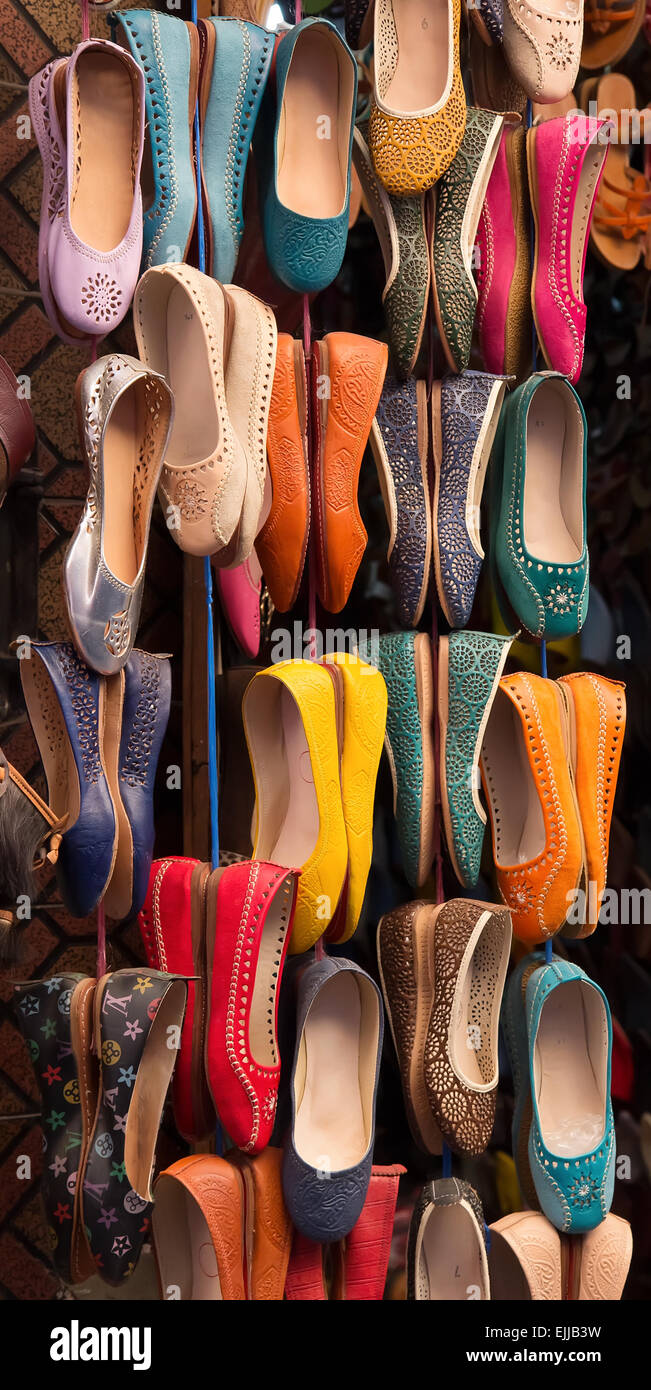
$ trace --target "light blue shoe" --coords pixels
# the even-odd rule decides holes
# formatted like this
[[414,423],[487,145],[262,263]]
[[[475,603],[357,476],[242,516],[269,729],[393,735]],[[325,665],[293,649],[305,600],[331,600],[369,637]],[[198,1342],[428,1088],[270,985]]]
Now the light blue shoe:
[[516,1095],[513,1140],[518,1175],[524,1195],[530,1200],[530,1181],[523,1161],[525,1149],[536,1201],[550,1222],[561,1232],[579,1234],[593,1229],[605,1219],[613,1199],[616,1149],[612,1106],[610,1098],[612,1033],[610,1009],[603,991],[577,966],[558,958],[546,965],[539,952],[520,963],[509,984],[505,1004],[505,1022]]
[[[151,180],[151,196],[143,190],[143,268],[186,260],[195,224],[197,198],[193,151],[193,125],[199,74],[199,35],[195,26],[175,17],[145,9],[125,11],[109,17],[117,42],[123,42],[143,71],[145,82],[145,110],[147,137],[143,166],[145,185]],[[146,175],[149,162],[149,181]]]
[[318,292],[332,283],[341,267],[347,240],[351,174],[351,158],[357,88],[357,67],[354,57],[334,25],[325,19],[307,18],[283,36],[276,50],[275,80],[268,83],[262,105],[254,149],[258,173],[260,208],[266,254],[273,273],[288,287],[300,293]]
[[480,874],[481,857],[487,816],[480,799],[479,756],[488,718],[514,637],[460,630],[441,637],[439,644],[438,689],[441,801],[446,839],[452,866],[460,883],[469,890],[476,885]]
[[236,18],[210,18],[200,24],[202,47],[200,94],[201,154],[203,207],[206,236],[206,271],[224,284],[232,281],[244,229],[243,206],[244,180],[251,141],[267,80],[274,48],[275,35],[255,24]]

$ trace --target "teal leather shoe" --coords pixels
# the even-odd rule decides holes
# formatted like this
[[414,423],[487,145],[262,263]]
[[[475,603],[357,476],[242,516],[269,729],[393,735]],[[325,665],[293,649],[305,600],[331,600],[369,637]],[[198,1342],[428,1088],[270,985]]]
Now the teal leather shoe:
[[556,957],[551,964],[537,964],[540,952],[520,963],[506,996],[507,1039],[513,1067],[516,1098],[513,1140],[520,1183],[525,1196],[529,1196],[527,1177],[522,1171],[523,1150],[526,1141],[528,1165],[538,1204],[550,1222],[562,1233],[581,1234],[601,1224],[610,1209],[614,1188],[616,1148],[612,1105],[610,1100],[612,1032],[610,1009],[603,991],[577,966]]
[[146,10],[128,10],[109,17],[116,40],[126,46],[143,71],[145,82],[146,147],[143,162],[143,246],[142,269],[186,260],[195,224],[197,196],[193,154],[193,125],[199,74],[199,36],[196,27],[176,17]]
[[273,56],[275,35],[255,24],[236,18],[210,18],[200,22],[202,49],[200,88],[200,120],[203,209],[206,234],[206,270],[223,284],[232,282],[244,228],[243,207],[244,181],[249,151]]
[[351,158],[357,88],[357,65],[351,52],[333,24],[323,19],[307,18],[282,37],[276,49],[275,75],[266,86],[254,148],[258,174],[260,208],[266,254],[272,271],[286,286],[300,293],[317,292],[331,284],[340,270],[347,240],[351,171]]
[[385,679],[388,697],[385,744],[389,758],[394,788],[394,809],[404,871],[411,887],[422,887],[430,871],[433,857],[433,827],[435,791],[433,732],[433,676],[430,638],[426,633],[391,633],[369,643],[360,643],[359,654],[362,659],[377,667]]
[[438,707],[440,738],[440,768],[441,802],[446,839],[451,862],[459,882],[468,889],[475,887],[479,877],[482,848],[487,817],[480,799],[479,757],[486,724],[514,637],[461,630],[440,638],[439,646],[438,683]]
[[502,412],[492,456],[491,477],[491,561],[498,599],[506,623],[511,624],[514,616],[538,640],[558,640],[580,632],[587,614],[589,569],[586,535],[586,450],[587,426],[582,403],[567,379],[556,372],[536,373],[507,397]]

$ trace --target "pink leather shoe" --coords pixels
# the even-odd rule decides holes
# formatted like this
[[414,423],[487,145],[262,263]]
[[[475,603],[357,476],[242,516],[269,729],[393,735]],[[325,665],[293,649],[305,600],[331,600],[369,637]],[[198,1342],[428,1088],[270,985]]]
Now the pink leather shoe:
[[574,384],[578,383],[583,361],[586,320],[586,308],[583,296],[583,273],[592,212],[608,148],[608,141],[598,136],[608,122],[579,114],[544,121],[527,131],[527,156],[530,192],[535,231],[535,252],[531,299],[538,338],[548,367],[565,375]]
[[53,327],[67,342],[102,337],[116,327],[127,314],[138,277],[142,248],[142,205],[140,175],[144,138],[144,75],[127,51],[106,40],[92,39],[80,44],[69,59],[56,60],[29,81],[30,110],[44,167],[44,183],[39,242],[39,274],[45,307]]
[[231,569],[213,567],[214,576],[221,607],[235,640],[243,653],[252,660],[259,655],[261,633],[260,606],[262,571],[254,550],[246,561]]
[[527,199],[524,130],[519,126],[506,126],[503,130],[497,155],[488,184],[476,237],[478,256],[477,274],[478,302],[476,320],[485,369],[491,374],[525,376],[531,368],[531,322],[529,300],[530,267],[529,236],[529,212]]
[[206,887],[206,924],[207,1014],[205,1045],[205,1070],[213,1102],[223,1125],[236,1146],[249,1153],[258,1153],[269,1143],[274,1126],[280,1071],[280,1059],[277,1036],[278,996],[294,914],[298,873],[273,864],[252,860],[212,871]]

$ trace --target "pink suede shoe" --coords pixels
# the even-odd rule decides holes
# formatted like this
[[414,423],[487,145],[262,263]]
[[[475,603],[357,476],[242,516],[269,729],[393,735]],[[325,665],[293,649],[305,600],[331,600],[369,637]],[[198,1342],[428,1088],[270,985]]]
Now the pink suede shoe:
[[140,175],[144,138],[144,76],[128,52],[109,41],[92,39],[79,45],[69,60],[56,60],[29,82],[30,110],[44,166],[44,184],[39,243],[39,274],[45,307],[54,329],[70,343],[101,337],[115,328],[127,314],[138,277],[142,248],[142,207]]
[[583,297],[583,278],[587,245],[593,208],[608,148],[608,141],[599,135],[608,122],[578,114],[542,122],[527,132],[527,157],[530,193],[535,229],[535,253],[531,300],[538,338],[548,367],[567,376],[574,385],[578,382],[582,369],[587,309]]
[[243,563],[230,569],[213,567],[213,571],[221,607],[236,642],[244,654],[254,660],[259,654],[261,633],[260,604],[262,572],[255,551]]
[[484,367],[493,375],[514,375],[522,379],[531,367],[531,322],[529,300],[530,263],[529,242],[529,216],[526,185],[525,133],[521,126],[506,126],[503,131],[497,155],[489,181],[478,227],[476,242],[478,255],[477,273],[478,303],[476,318]]

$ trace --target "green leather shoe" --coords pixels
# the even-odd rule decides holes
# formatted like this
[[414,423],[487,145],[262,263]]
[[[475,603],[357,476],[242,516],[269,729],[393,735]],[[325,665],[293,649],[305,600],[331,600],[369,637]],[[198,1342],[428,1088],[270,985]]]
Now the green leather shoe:
[[460,372],[468,366],[478,294],[473,274],[472,257],[478,223],[489,179],[498,150],[505,117],[494,112],[468,107],[465,133],[459,149],[451,165],[436,186],[434,230],[432,249],[432,282],[435,313],[445,355],[452,370]]
[[446,840],[452,866],[460,883],[471,890],[479,879],[483,840],[487,817],[479,796],[480,781],[479,758],[486,724],[514,637],[461,630],[440,638],[438,669],[438,711],[440,735],[440,770],[441,802]]
[[491,564],[498,600],[505,622],[511,626],[514,616],[538,640],[552,641],[576,635],[582,628],[587,613],[589,589],[589,564],[586,540],[586,451],[587,425],[582,403],[567,378],[553,372],[536,373],[505,399],[491,460],[491,497],[490,518]]

